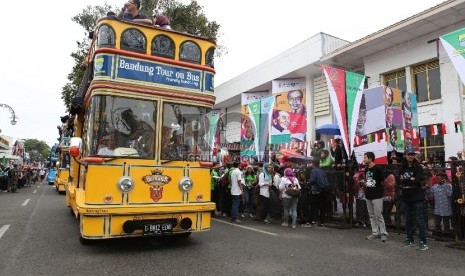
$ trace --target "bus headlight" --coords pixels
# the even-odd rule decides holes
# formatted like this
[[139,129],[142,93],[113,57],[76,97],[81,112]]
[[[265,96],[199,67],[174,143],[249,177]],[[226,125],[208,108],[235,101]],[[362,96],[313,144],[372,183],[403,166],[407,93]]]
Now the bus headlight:
[[125,176],[119,179],[117,186],[119,190],[126,193],[132,190],[134,186],[134,181],[129,177]]
[[187,177],[183,177],[179,182],[179,189],[184,192],[189,192],[192,188],[193,187],[193,183],[191,179]]

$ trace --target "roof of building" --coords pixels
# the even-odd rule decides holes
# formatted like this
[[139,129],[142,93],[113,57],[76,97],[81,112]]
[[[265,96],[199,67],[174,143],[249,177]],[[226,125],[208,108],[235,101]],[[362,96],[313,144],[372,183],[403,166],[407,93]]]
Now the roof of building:
[[363,67],[363,58],[387,49],[402,45],[418,38],[424,38],[425,43],[436,39],[441,35],[465,26],[465,0],[449,0],[428,9],[398,22],[346,45],[345,45],[322,57],[321,62],[344,67],[350,66],[355,67]]

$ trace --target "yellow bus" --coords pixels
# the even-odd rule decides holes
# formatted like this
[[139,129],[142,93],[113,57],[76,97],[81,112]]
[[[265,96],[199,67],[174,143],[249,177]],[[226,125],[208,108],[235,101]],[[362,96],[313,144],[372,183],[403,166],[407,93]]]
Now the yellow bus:
[[69,180],[69,172],[70,162],[69,147],[70,137],[63,137],[60,142],[58,146],[58,161],[56,165],[57,171],[54,182],[55,187],[59,194],[63,194],[66,192],[65,188]]
[[208,115],[214,103],[213,86],[214,77],[213,58],[216,45],[214,41],[185,33],[104,17],[98,21],[88,55],[87,74],[77,98],[82,100],[76,111],[73,137],[70,144],[71,165],[70,170],[70,181],[66,189],[66,202],[80,223],[80,242],[85,244],[88,240],[144,236],[169,236],[181,238],[188,237],[191,233],[210,230],[211,212],[216,206],[210,200],[210,168],[212,163],[207,160],[210,153],[207,138],[209,126]]

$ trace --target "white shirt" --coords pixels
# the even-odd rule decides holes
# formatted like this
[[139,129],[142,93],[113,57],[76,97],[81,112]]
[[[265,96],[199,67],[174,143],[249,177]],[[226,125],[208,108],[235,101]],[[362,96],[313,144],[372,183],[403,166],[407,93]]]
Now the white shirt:
[[231,195],[241,195],[242,193],[242,191],[239,185],[239,181],[242,181],[242,172],[238,169],[240,168],[234,168],[234,169],[231,175]]
[[100,155],[110,156],[114,155],[114,151],[108,148],[108,147],[104,147],[100,149],[97,154]]
[[284,192],[291,184],[294,184],[300,191],[301,187],[299,184],[299,182],[296,177],[294,180],[294,183],[291,182],[287,177],[283,177],[280,182],[279,187],[280,192],[281,190],[281,194],[282,198],[290,198],[292,197],[288,195]]
[[270,194],[269,193],[269,187],[263,185],[270,184],[270,182],[269,181],[265,181],[264,174],[264,172],[261,172],[259,175],[259,180],[258,184],[260,188],[260,195],[265,197],[269,198]]

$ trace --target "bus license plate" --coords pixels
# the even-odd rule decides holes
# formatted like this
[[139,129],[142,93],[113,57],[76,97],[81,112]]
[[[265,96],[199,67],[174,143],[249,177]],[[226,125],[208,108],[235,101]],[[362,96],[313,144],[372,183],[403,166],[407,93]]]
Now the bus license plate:
[[144,225],[144,229],[143,234],[146,235],[158,235],[171,234],[172,232],[172,224],[170,223],[160,223],[158,224],[148,224]]

